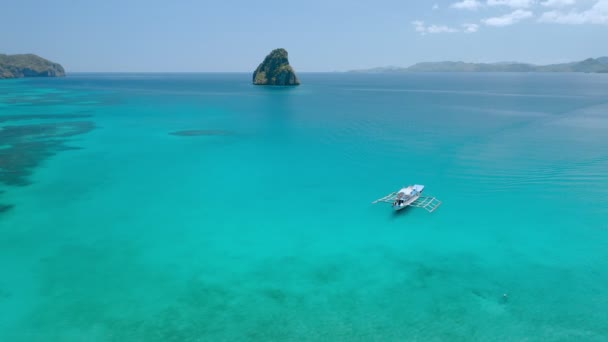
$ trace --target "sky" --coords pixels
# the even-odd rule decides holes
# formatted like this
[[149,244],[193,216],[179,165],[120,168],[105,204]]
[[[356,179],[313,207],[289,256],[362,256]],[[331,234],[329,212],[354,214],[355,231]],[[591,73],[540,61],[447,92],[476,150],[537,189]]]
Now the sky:
[[452,60],[475,62],[519,61],[540,64],[564,62],[608,55],[608,0],[439,0],[435,1],[381,0],[308,0],[304,1],[198,0],[0,0],[2,12],[0,23],[0,53],[34,53],[62,64],[68,72],[251,72],[273,48],[283,47],[288,50],[291,64],[297,71],[308,72],[343,71],[381,66],[408,66],[418,62]]

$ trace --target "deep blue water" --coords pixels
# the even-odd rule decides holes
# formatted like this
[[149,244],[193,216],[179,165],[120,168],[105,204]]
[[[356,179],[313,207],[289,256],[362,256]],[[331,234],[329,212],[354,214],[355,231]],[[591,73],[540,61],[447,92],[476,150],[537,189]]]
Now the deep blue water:
[[[73,74],[65,78],[8,80],[0,82],[0,242],[0,340],[5,341],[371,341],[483,341],[494,340],[603,341],[608,339],[608,122],[608,74],[340,74],[301,74],[302,85],[295,88],[252,87],[249,74]],[[389,206],[370,202],[413,182],[426,185],[426,191],[444,202],[432,215],[419,208],[394,214]]]

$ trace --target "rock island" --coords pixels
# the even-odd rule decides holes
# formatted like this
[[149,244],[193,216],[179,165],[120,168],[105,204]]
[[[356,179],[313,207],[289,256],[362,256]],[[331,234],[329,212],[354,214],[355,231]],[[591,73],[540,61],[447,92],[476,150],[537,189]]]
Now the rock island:
[[59,64],[50,61],[33,54],[24,54],[12,55],[0,54],[0,79],[30,77],[56,77],[65,76],[64,68]]
[[280,48],[272,51],[256,69],[253,75],[253,84],[258,85],[294,86],[301,84],[288,60],[288,52],[284,49]]

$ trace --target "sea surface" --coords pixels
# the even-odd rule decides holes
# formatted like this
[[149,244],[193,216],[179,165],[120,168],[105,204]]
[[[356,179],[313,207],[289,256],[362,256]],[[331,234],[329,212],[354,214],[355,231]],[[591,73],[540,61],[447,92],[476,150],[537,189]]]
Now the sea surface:
[[[301,74],[302,86],[291,88],[256,87],[250,84],[251,74],[230,74],[72,74],[65,78],[4,80],[0,82],[0,326],[0,341],[608,341],[608,74]],[[425,192],[444,202],[433,214],[413,207],[396,214],[388,204],[370,204],[373,200],[413,183],[426,185]]]

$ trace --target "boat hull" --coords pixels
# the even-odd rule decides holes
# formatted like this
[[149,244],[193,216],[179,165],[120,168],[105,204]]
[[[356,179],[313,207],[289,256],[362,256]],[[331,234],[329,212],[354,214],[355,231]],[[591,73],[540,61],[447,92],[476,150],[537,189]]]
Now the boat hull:
[[419,192],[418,194],[407,199],[401,204],[393,204],[393,208],[396,212],[397,211],[401,210],[409,206],[419,198],[421,194]]

